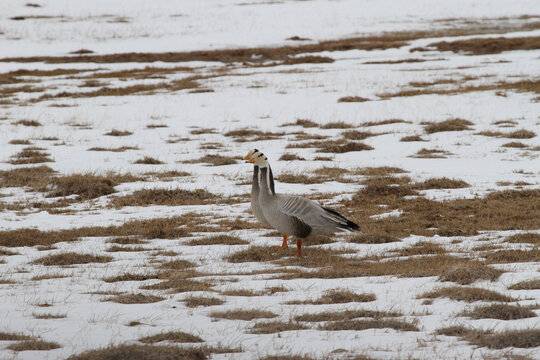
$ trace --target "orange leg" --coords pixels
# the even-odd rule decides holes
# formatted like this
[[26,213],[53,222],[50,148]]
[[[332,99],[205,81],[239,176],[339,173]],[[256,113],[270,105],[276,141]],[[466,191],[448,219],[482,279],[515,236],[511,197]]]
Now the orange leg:
[[277,246],[274,248],[281,249],[286,249],[288,248],[287,239],[287,235],[285,234],[283,234],[283,242],[281,246]]
[[302,257],[301,253],[302,239],[298,238],[297,241],[297,257],[300,258]]

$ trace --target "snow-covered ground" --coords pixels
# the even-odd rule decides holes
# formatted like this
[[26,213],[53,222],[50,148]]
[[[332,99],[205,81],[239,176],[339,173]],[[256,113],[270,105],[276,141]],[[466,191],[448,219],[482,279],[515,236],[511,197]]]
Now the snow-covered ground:
[[[423,190],[420,195],[437,200],[473,199],[501,189],[540,189],[540,106],[538,91],[518,92],[512,89],[387,97],[381,95],[412,88],[410,84],[452,79],[457,82],[432,85],[429,89],[452,89],[540,79],[540,50],[521,50],[474,56],[461,53],[411,50],[437,41],[489,37],[490,34],[449,37],[421,37],[398,48],[326,52],[313,54],[331,58],[335,62],[269,66],[200,61],[180,62],[61,63],[0,61],[0,75],[17,70],[86,69],[73,75],[18,77],[24,82],[12,84],[0,77],[0,90],[23,85],[41,88],[2,97],[0,117],[0,172],[26,166],[9,163],[25,146],[10,144],[13,139],[27,140],[55,161],[31,166],[47,165],[60,174],[120,172],[143,176],[146,172],[185,171],[191,174],[168,181],[155,179],[118,184],[113,194],[67,206],[68,211],[46,211],[30,207],[34,201],[53,201],[42,192],[30,192],[20,187],[0,187],[0,231],[32,228],[44,231],[96,226],[119,226],[128,221],[177,216],[193,213],[209,215],[209,223],[226,218],[254,221],[248,200],[226,204],[170,206],[163,205],[110,207],[111,199],[143,189],[203,189],[223,197],[249,194],[252,167],[240,161],[249,150],[257,147],[269,157],[275,175],[309,173],[324,166],[352,169],[387,166],[403,168],[414,183],[444,177],[466,181],[468,188]],[[188,241],[214,235],[203,231],[177,239],[148,239],[145,251],[108,253],[108,237],[93,237],[58,244],[41,252],[37,247],[0,247],[18,254],[0,257],[0,333],[22,333],[58,343],[61,347],[50,351],[12,351],[5,348],[13,342],[0,342],[0,359],[55,359],[114,344],[135,343],[142,337],[168,331],[181,331],[200,336],[207,345],[240,348],[241,352],[210,355],[214,359],[255,359],[270,355],[302,354],[311,358],[354,358],[357,354],[376,359],[417,358],[422,359],[497,358],[518,355],[539,359],[540,347],[493,349],[472,345],[456,337],[435,335],[437,329],[461,324],[484,330],[539,329],[538,317],[515,320],[471,319],[460,313],[484,302],[469,303],[442,298],[430,304],[416,297],[446,284],[435,277],[370,276],[332,279],[276,279],[274,274],[239,275],[275,268],[272,262],[229,263],[225,257],[249,247],[279,245],[281,240],[258,228],[227,231],[250,245],[187,246]],[[277,1],[84,1],[46,0],[33,7],[16,0],[0,1],[0,57],[63,56],[80,49],[89,49],[96,55],[135,52],[170,52],[298,45],[286,39],[295,36],[312,39],[303,43],[401,31],[436,31],[453,23],[490,25],[532,22],[540,15],[539,1]],[[279,315],[273,319],[287,322],[304,313],[359,309],[401,312],[399,319],[414,323],[420,331],[380,329],[329,331],[307,322],[308,329],[266,334],[250,334],[249,329],[260,320],[227,320],[210,317],[210,312],[259,308]],[[352,249],[355,253],[344,257],[384,256],[422,241],[437,243],[451,254],[471,252],[481,238],[507,248],[538,249],[538,244],[508,244],[501,240],[523,230],[485,231],[478,236],[428,237],[413,234],[390,244],[349,244],[343,235],[336,236],[339,242],[320,246],[324,249]],[[125,273],[151,273],[157,261],[188,260],[214,281],[210,291],[170,293],[162,290],[140,290],[141,286],[157,283],[156,279],[107,283],[102,279]],[[505,271],[496,281],[478,280],[472,285],[517,298],[519,306],[532,306],[539,315],[540,290],[508,290],[509,286],[520,281],[538,279],[540,258],[529,262],[491,265]],[[361,141],[374,149],[333,154],[319,153],[313,148],[287,148],[301,132],[337,139],[348,129],[321,128],[332,122],[344,122],[356,130],[377,133]],[[36,101],[39,95],[91,91],[102,85],[112,88],[182,79],[197,76],[198,87],[214,91],[195,93],[190,89],[118,96],[62,97]],[[355,175],[352,182],[276,183],[278,192],[322,197],[324,203],[337,206],[363,188],[364,175]],[[70,251],[114,256],[113,262],[65,266],[46,266],[32,263],[36,258]],[[376,295],[373,302],[317,305],[284,303],[316,299],[331,288]],[[84,75],[147,68],[189,67],[154,78],[97,78],[98,85],[85,83]],[[103,301],[107,296],[97,292],[141,293],[162,296],[165,300],[146,304],[123,304]],[[472,122],[469,130],[426,133],[426,123],[458,118]],[[225,133],[243,128],[283,134],[269,140],[239,141]],[[225,300],[220,306],[188,308],[183,302],[186,297],[203,294]],[[193,162],[209,153],[238,158],[237,164],[217,166]],[[537,136],[521,139],[478,135],[487,131],[509,132],[526,129]],[[371,218],[385,220],[401,217],[404,211],[382,209]],[[497,37],[540,37],[540,30],[518,30]],[[413,157],[423,148],[448,152],[444,158]],[[257,296],[228,296],[221,293],[241,288],[264,293]],[[123,146],[135,148],[124,152],[88,151],[92,147],[115,148]],[[133,164],[146,155],[162,161],[162,165]],[[299,119],[314,121],[318,127],[284,126]],[[277,161],[284,153],[293,153],[307,160]],[[344,96],[360,96],[368,102],[337,102]],[[132,132],[126,136],[104,136],[113,129]],[[419,134],[425,141],[403,142],[400,138]],[[1,209],[7,204],[28,204],[28,209]],[[37,319],[36,313],[59,314],[61,318]],[[42,126],[14,124],[21,120],[37,120]],[[391,119],[404,120],[379,126],[364,125]],[[58,274],[67,276],[35,281],[31,278]],[[176,256],[156,255],[156,250],[176,252]],[[522,147],[502,147],[512,141],[523,143]],[[424,61],[387,63],[406,59],[420,59]],[[280,287],[286,292],[271,292],[265,289]],[[314,160],[318,156],[330,156],[330,161]],[[536,228],[527,230],[540,233],[540,219]],[[140,326],[125,325],[139,320]]]

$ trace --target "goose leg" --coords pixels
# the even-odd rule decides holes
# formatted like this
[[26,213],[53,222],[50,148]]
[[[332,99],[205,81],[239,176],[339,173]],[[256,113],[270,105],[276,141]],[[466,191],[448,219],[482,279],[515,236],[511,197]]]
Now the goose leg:
[[285,234],[283,234],[283,242],[281,246],[277,246],[274,248],[279,249],[286,249],[288,248],[287,239],[287,235]]
[[298,238],[297,241],[297,256],[298,258],[302,257],[301,253],[302,239]]

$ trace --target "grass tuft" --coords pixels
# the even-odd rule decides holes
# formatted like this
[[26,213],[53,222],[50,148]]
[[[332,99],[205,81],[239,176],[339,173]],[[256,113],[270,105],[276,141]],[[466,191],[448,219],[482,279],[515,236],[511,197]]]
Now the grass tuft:
[[428,298],[432,299],[437,298],[449,298],[453,300],[469,302],[482,301],[494,301],[505,302],[516,301],[513,298],[487,289],[467,287],[445,287],[420,295],[419,298]]
[[254,309],[248,309],[246,310],[239,310],[219,311],[215,311],[210,313],[210,317],[223,319],[236,320],[242,320],[247,321],[255,319],[264,318],[273,318],[279,316],[269,311]]
[[175,343],[197,343],[204,342],[204,340],[197,336],[189,334],[184,332],[178,331],[170,331],[170,332],[155,334],[155,335],[143,337],[137,340],[146,344],[153,344],[159,342],[165,341],[169,341]]
[[98,263],[105,263],[110,262],[114,259],[110,256],[97,255],[89,254],[83,254],[72,252],[67,252],[63,253],[50,255],[37,259],[32,262],[34,264],[39,264],[47,266],[63,266],[79,264]]

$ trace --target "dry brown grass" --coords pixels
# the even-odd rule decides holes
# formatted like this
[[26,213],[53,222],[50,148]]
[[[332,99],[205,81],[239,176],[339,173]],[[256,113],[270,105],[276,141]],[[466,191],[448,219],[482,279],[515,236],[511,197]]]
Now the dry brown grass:
[[93,147],[88,149],[88,151],[95,151],[106,152],[104,151],[111,152],[123,152],[127,150],[139,150],[139,148],[135,146],[123,146],[115,148]]
[[161,268],[159,269],[176,270],[182,270],[194,267],[195,265],[194,263],[181,259],[174,259],[176,260],[172,260],[162,263],[159,267]]
[[440,335],[454,336],[458,336],[472,344],[482,347],[487,347],[491,349],[501,349],[510,347],[523,348],[532,348],[540,346],[540,330],[536,329],[514,330],[507,330],[494,333],[490,331],[485,331],[468,328],[461,326],[454,326],[452,327],[439,329],[436,333]]
[[122,183],[137,181],[141,179],[131,175],[127,175],[110,173],[106,175],[80,174],[75,174],[56,177],[51,180],[52,191],[48,195],[48,197],[63,197],[73,195],[78,195],[77,200],[88,200],[114,193],[114,186],[118,185]]
[[239,296],[250,297],[261,296],[265,295],[265,293],[261,291],[256,291],[249,289],[233,289],[231,290],[226,290],[221,292],[220,294],[226,296]]
[[62,347],[58,343],[54,342],[50,342],[36,339],[27,340],[9,345],[5,348],[16,352],[25,351],[44,351],[56,349]]
[[12,341],[27,340],[31,340],[32,338],[31,336],[25,335],[21,333],[14,333],[0,332],[0,341]]
[[357,302],[369,302],[377,300],[375,294],[358,294],[348,290],[338,289],[334,289],[326,291],[319,299],[302,301],[290,301],[285,304],[311,304],[315,305],[328,304],[344,303]]
[[374,329],[389,328],[400,331],[419,331],[418,327],[415,324],[401,320],[391,319],[370,319],[368,320],[347,320],[336,322],[332,322],[319,326],[320,329],[330,331],[336,331],[347,330],[360,331],[368,329]]
[[526,148],[529,146],[521,142],[508,142],[510,143],[506,143],[500,146],[510,148],[522,148],[520,149]]
[[513,290],[535,290],[540,289],[540,279],[534,279],[536,280],[523,281],[519,282],[508,287],[508,289]]
[[284,154],[278,159],[281,161],[290,161],[297,160],[303,161],[307,160],[295,154],[287,153],[285,154]]
[[117,227],[113,226],[105,227],[86,227],[66,230],[50,231],[42,231],[34,229],[22,229],[6,231],[0,231],[0,246],[12,247],[45,245],[50,245],[59,242],[77,241],[80,237],[109,236],[138,236],[150,239],[156,238],[165,239],[172,239],[189,235],[184,229],[178,228],[182,225],[186,225],[191,219],[188,217],[173,217],[171,218],[161,218],[146,220],[139,220],[129,221],[122,225]]
[[493,281],[497,280],[503,271],[494,268],[480,263],[471,262],[468,264],[454,267],[447,270],[440,278],[440,280],[445,281],[449,281],[457,283],[461,285],[467,285],[472,283],[478,280],[488,280]]
[[97,255],[89,254],[83,254],[72,252],[66,252],[64,253],[49,255],[37,259],[32,262],[34,264],[39,264],[47,266],[63,266],[79,264],[98,263],[103,263],[110,262],[114,259],[110,256]]
[[434,149],[428,149],[424,148],[420,150],[415,154],[409,157],[420,158],[437,159],[441,159],[446,158],[447,155],[452,155],[450,152],[442,150]]
[[[540,37],[518,37],[506,38],[502,37],[494,38],[475,38],[463,40],[447,41],[437,42],[428,44],[427,48],[435,48],[439,51],[465,52],[470,55],[497,54],[505,51],[526,50],[534,50],[540,48]],[[424,51],[425,48],[417,48],[410,51]]]
[[370,99],[365,98],[358,96],[345,96],[347,97],[342,97],[338,99],[338,103],[345,102],[363,102],[370,101]]
[[357,174],[367,176],[374,176],[383,177],[388,176],[394,174],[406,173],[407,171],[400,168],[394,167],[383,166],[381,167],[370,167],[360,168],[356,169],[354,173]]
[[298,56],[300,57],[289,58],[284,61],[283,64],[286,65],[302,64],[309,63],[333,63],[334,59],[324,56]]
[[356,318],[370,318],[379,319],[387,317],[398,317],[403,315],[398,312],[375,311],[369,310],[346,310],[337,312],[333,311],[329,311],[298,315],[293,318],[297,321],[310,322],[335,321],[335,322],[348,320]]
[[473,309],[469,310],[463,312],[462,315],[470,317],[474,319],[488,319],[511,320],[521,319],[535,317],[537,316],[535,312],[528,308],[517,305],[499,304],[488,305],[478,306]]
[[212,245],[246,245],[250,242],[240,239],[238,236],[234,236],[221,234],[222,235],[217,235],[191,240],[185,244],[191,246]]
[[453,300],[469,302],[482,301],[492,301],[507,302],[516,301],[513,298],[490,290],[480,288],[466,287],[443,287],[430,292],[425,293],[419,296],[419,298],[428,298],[432,299],[439,298],[449,298]]
[[420,183],[416,183],[411,186],[416,190],[440,189],[451,189],[466,188],[471,186],[469,184],[462,180],[451,179],[445,177],[441,178],[431,178],[424,181]]
[[129,294],[123,294],[110,297],[103,301],[108,301],[123,304],[144,304],[153,303],[165,300],[165,298],[160,296],[142,294],[140,293],[133,293]]
[[107,248],[106,252],[140,252],[147,251],[149,250],[141,246],[122,246],[114,245]]
[[428,141],[424,139],[419,135],[412,135],[410,136],[405,136],[400,139],[401,142],[423,142]]
[[170,74],[174,74],[180,72],[191,72],[194,70],[188,67],[182,66],[160,68],[147,66],[143,68],[125,69],[117,71],[101,72],[95,72],[95,71],[88,75],[80,77],[80,79],[99,79],[108,78],[124,80],[135,79],[162,78],[164,78],[164,75]]
[[325,182],[326,179],[320,176],[308,176],[302,173],[295,174],[291,173],[281,173],[274,179],[283,183],[288,183],[311,184],[319,184]]
[[31,164],[49,162],[53,162],[55,161],[48,157],[50,154],[43,152],[44,148],[31,147],[27,147],[22,150],[18,153],[12,156],[8,162],[14,165],[27,164]]
[[133,132],[125,130],[121,130],[113,129],[112,130],[104,134],[104,135],[111,136],[121,137],[124,136],[129,136],[133,134]]
[[398,242],[401,240],[395,237],[383,234],[358,234],[360,235],[355,235],[347,239],[347,242],[361,244],[381,244],[394,242]]
[[207,191],[202,189],[190,190],[176,189],[172,190],[160,189],[145,189],[136,191],[129,195],[111,198],[111,205],[117,208],[120,208],[126,206],[137,206],[160,205],[170,206],[189,205],[199,205],[211,203],[215,203],[219,199],[218,195],[212,194]]
[[454,119],[451,119],[439,122],[429,122],[423,123],[425,130],[428,134],[436,133],[437,132],[456,131],[471,130],[470,126],[475,124],[467,120],[456,118]]
[[376,134],[369,132],[353,130],[349,130],[342,133],[342,135],[345,139],[352,140],[363,140],[370,137],[379,135],[381,134]]
[[346,123],[342,121],[337,121],[339,122],[331,122],[320,126],[321,129],[345,129],[354,128],[354,125]]
[[300,126],[306,128],[312,128],[320,126],[316,123],[310,120],[306,119],[297,119],[295,123],[288,123],[281,125],[282,127],[289,126]]
[[145,156],[144,158],[134,161],[133,164],[137,164],[154,165],[160,165],[165,163],[155,158],[149,156]]
[[270,356],[261,357],[256,360],[314,360],[316,359],[308,356],[298,355],[268,355]]
[[529,139],[534,137],[537,135],[533,132],[528,130],[520,129],[522,130],[518,130],[511,132],[490,131],[486,131],[475,133],[475,135],[481,135],[491,137],[505,138],[520,139]]
[[14,139],[10,141],[9,144],[16,145],[29,145],[32,143],[28,140],[24,139]]
[[158,342],[167,341],[175,343],[197,343],[204,342],[204,340],[197,336],[183,332],[179,331],[169,331],[171,332],[161,333],[157,334],[140,338],[137,340],[143,343],[149,344],[153,344]]
[[215,311],[210,313],[209,317],[216,318],[234,320],[240,320],[249,321],[254,319],[267,318],[273,318],[279,316],[269,311],[254,309],[238,309],[240,310],[219,311]]
[[366,122],[359,124],[359,126],[366,127],[375,126],[379,126],[391,124],[402,123],[411,123],[410,121],[406,121],[401,119],[386,119],[388,120],[374,121]]
[[43,125],[39,122],[35,120],[18,120],[18,121],[11,123],[14,125],[21,125],[29,127],[38,127]]
[[412,246],[401,249],[396,252],[400,256],[406,256],[425,255],[444,254],[448,252],[442,247],[440,245],[428,242],[418,242]]
[[111,346],[95,350],[89,350],[77,355],[73,355],[68,358],[70,360],[109,360],[132,359],[156,359],[179,360],[200,360],[207,359],[210,352],[208,348],[183,348],[176,346],[135,345],[121,345]]
[[529,262],[540,261],[540,249],[535,248],[530,250],[501,250],[484,254],[484,256],[488,262],[493,263],[508,263]]
[[205,163],[210,164],[214,166],[220,166],[227,165],[236,164],[238,159],[234,157],[225,156],[216,154],[209,154],[197,159],[186,161],[184,162],[187,163]]
[[273,247],[251,246],[245,250],[241,250],[231,255],[227,256],[226,260],[232,263],[257,262],[263,262],[275,260],[279,259],[284,256],[290,255],[283,252],[276,251]]
[[112,276],[110,277],[106,277],[102,279],[104,282],[111,283],[123,281],[143,281],[151,279],[155,279],[159,278],[159,274],[151,273],[135,274],[137,273],[124,273],[124,274]]
[[249,332],[255,334],[270,334],[288,331],[303,330],[308,328],[304,325],[290,321],[289,322],[277,321],[272,322],[259,322],[254,325],[250,328]]
[[203,307],[213,306],[220,305],[224,304],[226,302],[224,300],[214,297],[203,296],[199,296],[189,295],[191,296],[187,296],[184,300],[185,305],[190,308],[194,308],[202,306]]
[[[141,289],[148,290],[167,290],[171,293],[177,293],[197,291],[207,291],[211,290],[212,283],[209,281],[199,281],[188,279],[186,278],[184,273],[177,271],[172,271],[165,274],[159,278],[165,278],[166,280],[150,285],[146,285],[141,287]],[[187,275],[193,275],[193,272],[188,271]]]

